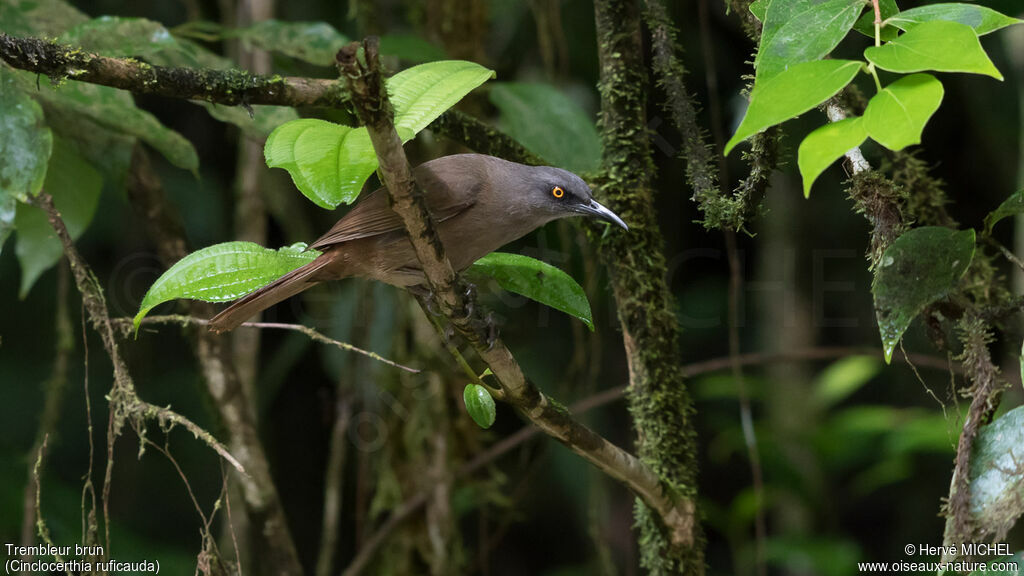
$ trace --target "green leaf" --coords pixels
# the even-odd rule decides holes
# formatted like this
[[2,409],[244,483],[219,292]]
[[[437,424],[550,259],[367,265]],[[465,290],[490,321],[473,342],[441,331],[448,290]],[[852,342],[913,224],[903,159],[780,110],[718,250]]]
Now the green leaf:
[[814,390],[815,399],[818,405],[824,408],[833,406],[847,398],[866,384],[880,372],[882,368],[877,358],[866,356],[851,356],[837,361],[828,366],[818,378]]
[[1004,533],[1024,511],[1024,475],[1020,466],[1024,459],[1024,407],[1017,407],[982,427],[975,441],[970,461],[970,495],[972,520],[976,522],[981,534]]
[[0,165],[0,197],[9,195],[21,200],[37,193],[42,185],[52,147],[52,133],[45,123],[40,106],[20,89],[12,72],[0,66],[0,158],[4,158]]
[[580,285],[570,276],[561,270],[544,262],[523,255],[495,252],[478,260],[466,271],[466,275],[474,282],[479,282],[492,277],[505,290],[516,293],[566,313],[583,321],[590,329],[594,330],[590,305],[585,293]]
[[0,195],[0,253],[7,239],[14,230],[14,223],[18,202],[12,195]]
[[843,60],[823,60],[798,64],[760,84],[756,83],[750,97],[750,103],[745,115],[736,132],[725,146],[726,155],[741,141],[763,130],[804,113],[836,94],[852,80],[861,68],[862,62]]
[[41,107],[18,87],[14,73],[5,67],[0,66],[0,159],[0,215],[0,250],[15,225],[15,207],[17,199],[24,200],[38,192],[43,183],[52,147],[52,133],[44,122]]
[[879,47],[870,47],[865,50],[865,57],[879,68],[893,72],[908,73],[929,70],[944,72],[961,72],[987,75],[1001,81],[1003,77],[993,64],[983,49],[976,33],[971,27],[958,22],[934,21],[917,25],[894,40]]
[[81,115],[44,101],[43,110],[48,123],[57,138],[61,138],[76,153],[101,172],[116,190],[121,190],[131,162],[132,151],[137,142],[136,138],[106,128],[87,116]]
[[[378,163],[365,127],[354,128],[314,119],[300,119],[278,126],[268,137],[264,150],[267,165],[287,170],[300,191],[317,205],[330,209],[340,204],[355,201],[366,179],[376,170]],[[471,91],[493,75],[492,71],[470,62],[444,61],[424,64],[405,70],[388,80],[387,85],[395,112],[395,127],[404,143]]]
[[472,62],[457,60],[447,60],[422,64],[406,69],[387,80],[387,86],[391,101],[395,111],[395,124],[397,128],[405,128],[416,134],[473,90],[488,80],[496,76],[494,71]]
[[314,260],[320,253],[314,250],[306,250],[306,244],[299,243],[276,250],[266,248],[250,242],[228,242],[210,246],[192,253],[173,265],[155,281],[146,294],[134,319],[136,331],[143,317],[154,307],[164,302],[183,298],[213,302],[223,302],[235,300],[266,285],[287,273]]
[[[55,141],[46,176],[44,188],[53,198],[55,206],[60,212],[72,240],[79,238],[91,222],[96,210],[102,185],[102,177],[90,164],[75,152],[69,144],[58,138]],[[63,252],[62,244],[56,237],[45,212],[40,208],[26,204],[19,204],[15,218],[17,237],[15,252],[21,268],[21,282],[19,297],[24,299],[40,275],[59,262]]]
[[766,12],[764,28],[772,30],[766,36],[763,32],[755,63],[757,80],[766,80],[797,64],[817,60],[831,51],[848,33],[864,6],[863,0],[787,0],[770,3]]
[[868,135],[861,117],[855,117],[824,125],[809,134],[801,143],[798,150],[798,165],[802,177],[805,197],[809,197],[811,186],[818,176],[835,161],[840,158],[847,152],[863,143]]
[[1011,216],[1024,213],[1024,189],[1016,192],[1009,197],[995,210],[986,216],[984,220],[985,230],[985,234],[990,234],[994,225],[1005,218]]
[[136,107],[130,94],[113,88],[80,82],[65,82],[56,87],[44,82],[37,92],[32,81],[32,94],[48,106],[58,107],[67,113],[84,116],[113,131],[137,138],[155,148],[174,165],[194,173],[198,173],[198,156],[192,144],[177,132],[166,127],[150,113]]
[[770,0],[756,0],[751,2],[748,8],[758,21],[763,23],[766,17],[766,13]]
[[908,30],[921,23],[933,21],[954,21],[971,27],[979,37],[1011,25],[1020,24],[1022,20],[1010,17],[984,6],[960,3],[941,3],[928,5],[910,9],[887,18],[887,23],[904,30]]
[[62,0],[2,0],[0,4],[0,30],[15,36],[55,37],[74,26],[88,20],[88,16],[78,10]]
[[[885,20],[899,12],[899,8],[894,0],[882,0],[879,2],[880,8],[880,14],[882,19],[881,34],[881,40],[887,42],[897,37],[899,30],[893,26],[887,26]],[[868,5],[863,15],[858,19],[853,28],[859,32],[871,38],[875,37],[874,21],[875,17],[874,11],[872,6]]]
[[318,206],[331,210],[340,203],[350,203],[355,200],[367,178],[376,170],[378,163],[366,128],[352,128],[317,119],[301,119],[279,126],[268,138],[264,149],[267,166],[286,169],[292,176],[293,181],[299,190]]
[[874,304],[887,364],[891,359],[893,350],[911,321],[928,305],[945,296],[957,283],[969,267],[975,251],[975,230],[959,231],[943,227],[921,227],[910,230],[899,237],[886,249],[876,270],[873,284]]
[[271,19],[256,23],[249,27],[225,32],[224,37],[238,37],[248,44],[266,50],[275,51],[319,66],[332,66],[335,60],[335,55],[341,47],[348,43],[349,39],[326,22],[287,22]]
[[470,416],[477,425],[484,429],[490,428],[493,424],[496,418],[496,410],[495,403],[489,392],[485,387],[475,384],[469,384],[465,387],[463,397],[466,408]]
[[402,60],[417,63],[428,62],[447,59],[447,55],[442,48],[418,36],[401,34],[389,34],[380,37],[380,52],[385,55],[394,56]]
[[930,74],[914,74],[902,78],[888,86],[871,98],[864,114],[864,124],[870,137],[891,150],[898,151],[907,146],[920,143],[923,130],[928,121],[940,106],[944,93],[944,89],[940,81]]
[[505,132],[520,142],[528,149],[552,164],[579,173],[586,173],[597,169],[601,159],[601,144],[599,135],[593,120],[578,104],[553,86],[539,83],[497,83],[490,89],[490,100],[501,112],[501,126]]
[[63,34],[57,41],[110,57],[141,57],[148,58],[162,50],[176,47],[176,41],[162,24],[142,18],[125,18],[113,16],[102,16],[75,26]]

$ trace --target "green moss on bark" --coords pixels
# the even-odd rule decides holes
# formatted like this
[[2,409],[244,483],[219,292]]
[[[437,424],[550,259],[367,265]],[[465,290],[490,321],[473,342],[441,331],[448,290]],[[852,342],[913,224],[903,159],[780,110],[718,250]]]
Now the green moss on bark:
[[[693,423],[694,409],[680,369],[679,330],[675,317],[673,300],[668,288],[662,235],[657,225],[649,179],[653,171],[646,129],[647,81],[643,59],[638,3],[631,0],[600,0],[595,3],[601,73],[599,88],[601,96],[600,124],[604,149],[603,173],[598,184],[599,195],[631,226],[627,233],[615,232],[604,237],[601,253],[608,268],[622,326],[630,374],[629,407],[637,428],[639,457],[654,470],[671,494],[692,498],[696,496],[696,440]],[[704,573],[703,540],[699,525],[695,523],[690,546],[673,545],[658,517],[638,501],[636,517],[640,543],[641,565],[651,574],[700,574]]]

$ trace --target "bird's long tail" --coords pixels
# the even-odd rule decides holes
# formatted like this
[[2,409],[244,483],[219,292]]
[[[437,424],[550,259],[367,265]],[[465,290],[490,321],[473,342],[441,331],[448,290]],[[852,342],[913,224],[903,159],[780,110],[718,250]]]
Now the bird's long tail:
[[313,279],[313,275],[332,261],[324,255],[309,263],[288,273],[267,285],[247,295],[233,303],[214,317],[208,325],[209,330],[218,333],[232,330],[259,312],[269,307],[295,295],[317,284],[318,280]]

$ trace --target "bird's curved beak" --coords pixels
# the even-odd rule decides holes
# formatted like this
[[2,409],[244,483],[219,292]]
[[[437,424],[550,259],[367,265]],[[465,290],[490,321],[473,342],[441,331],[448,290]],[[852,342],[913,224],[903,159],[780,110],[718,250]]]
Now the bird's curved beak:
[[591,199],[589,204],[582,204],[578,206],[578,211],[585,214],[616,224],[627,230],[629,229],[626,223],[615,213],[595,200]]

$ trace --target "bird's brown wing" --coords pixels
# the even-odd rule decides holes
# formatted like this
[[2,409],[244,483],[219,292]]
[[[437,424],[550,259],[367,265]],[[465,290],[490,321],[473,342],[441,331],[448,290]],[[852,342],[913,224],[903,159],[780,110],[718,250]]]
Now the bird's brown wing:
[[[397,231],[403,228],[401,218],[390,208],[386,190],[382,187],[366,195],[324,235],[313,243],[309,248],[321,250],[332,245],[348,241]],[[456,194],[447,182],[436,176],[427,164],[416,168],[415,175],[418,183],[424,190],[428,208],[435,222],[439,223],[456,216],[472,206],[476,201],[479,191],[477,187],[462,190],[460,194]]]

